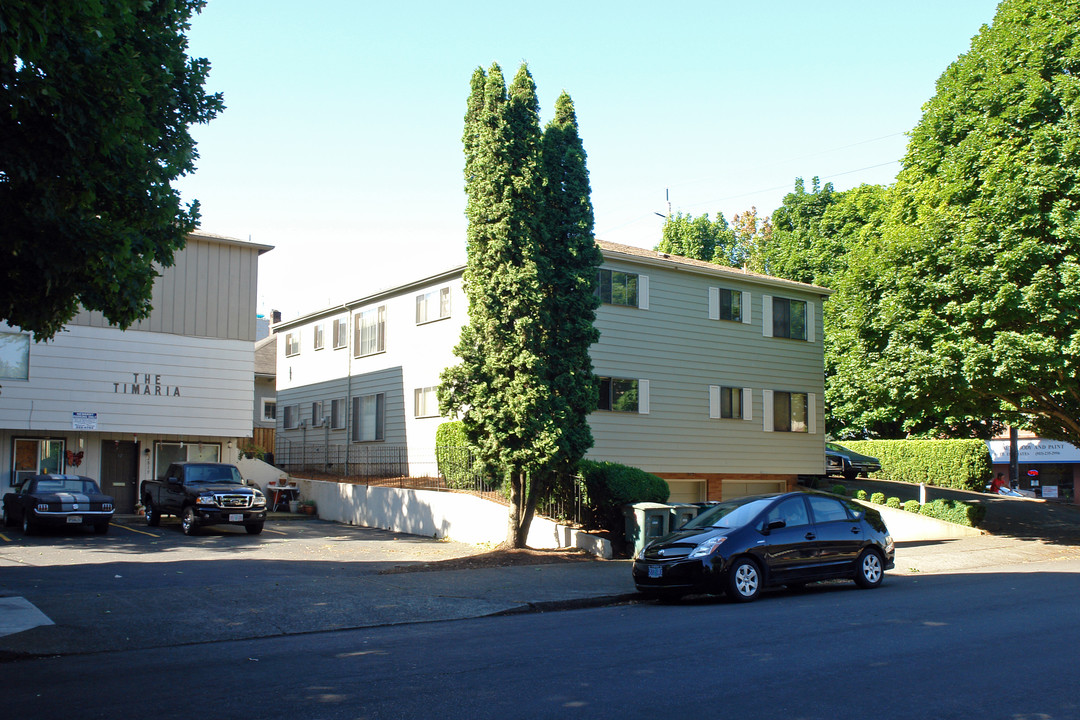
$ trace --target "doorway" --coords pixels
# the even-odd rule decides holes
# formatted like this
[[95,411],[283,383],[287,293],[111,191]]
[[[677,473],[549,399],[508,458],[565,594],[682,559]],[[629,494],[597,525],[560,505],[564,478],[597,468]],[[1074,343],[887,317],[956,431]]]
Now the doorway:
[[115,501],[115,512],[119,514],[130,514],[134,512],[138,487],[138,443],[131,441],[122,441],[102,440],[101,472],[100,483],[104,493],[113,497]]

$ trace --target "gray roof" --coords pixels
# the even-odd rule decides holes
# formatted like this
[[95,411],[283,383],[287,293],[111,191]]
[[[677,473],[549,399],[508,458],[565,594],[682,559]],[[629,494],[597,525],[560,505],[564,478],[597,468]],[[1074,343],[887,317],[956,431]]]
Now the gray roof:
[[272,334],[267,337],[255,343],[254,352],[254,372],[256,376],[271,377],[276,377],[277,338],[277,334]]

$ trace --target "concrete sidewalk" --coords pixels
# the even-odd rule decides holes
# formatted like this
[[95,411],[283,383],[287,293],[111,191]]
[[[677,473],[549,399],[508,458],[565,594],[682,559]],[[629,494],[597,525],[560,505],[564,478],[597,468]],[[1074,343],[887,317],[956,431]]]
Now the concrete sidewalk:
[[[105,594],[92,589],[44,595],[37,608],[9,597],[8,604],[23,614],[39,611],[51,622],[0,637],[0,660],[59,654],[79,654],[196,643],[480,617],[503,613],[590,607],[643,600],[634,592],[630,560],[598,560],[526,566],[396,573],[344,571],[311,578],[310,585],[279,588],[273,577],[257,575],[238,583],[160,587],[132,580]],[[1040,571],[1059,559],[1080,557],[1080,546],[997,536],[980,537],[898,544],[894,575],[995,571],[999,567],[1028,563],[1033,571]],[[398,554],[394,561],[406,565],[410,557]],[[0,634],[4,626],[4,606],[0,604]],[[208,612],[207,593],[213,597],[213,612]]]

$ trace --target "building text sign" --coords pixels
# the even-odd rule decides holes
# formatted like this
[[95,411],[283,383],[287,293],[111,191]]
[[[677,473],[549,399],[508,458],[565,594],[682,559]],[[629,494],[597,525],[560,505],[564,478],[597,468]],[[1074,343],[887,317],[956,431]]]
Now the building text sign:
[[118,382],[114,382],[114,393],[145,396],[181,397],[180,387],[163,382],[161,374],[141,373],[131,373],[131,378]]
[[96,430],[98,425],[98,414],[94,412],[73,411],[72,414],[72,430]]
[[[1029,438],[1018,440],[1018,450],[1019,462],[1024,464],[1037,463],[1069,463],[1080,462],[1080,449],[1068,443],[1054,440]],[[990,451],[992,462],[996,464],[1006,464],[1010,462],[1010,440],[991,440],[987,442]]]

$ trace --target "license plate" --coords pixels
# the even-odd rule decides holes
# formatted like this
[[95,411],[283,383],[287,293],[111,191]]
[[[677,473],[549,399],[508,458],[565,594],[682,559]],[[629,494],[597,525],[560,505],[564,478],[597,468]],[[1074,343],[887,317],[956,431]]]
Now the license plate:
[[243,514],[229,514],[229,522],[243,522]]
[[67,524],[82,524],[82,516],[70,515],[66,519]]
[[648,578],[658,578],[662,577],[663,570],[662,566],[653,565],[648,567]]

